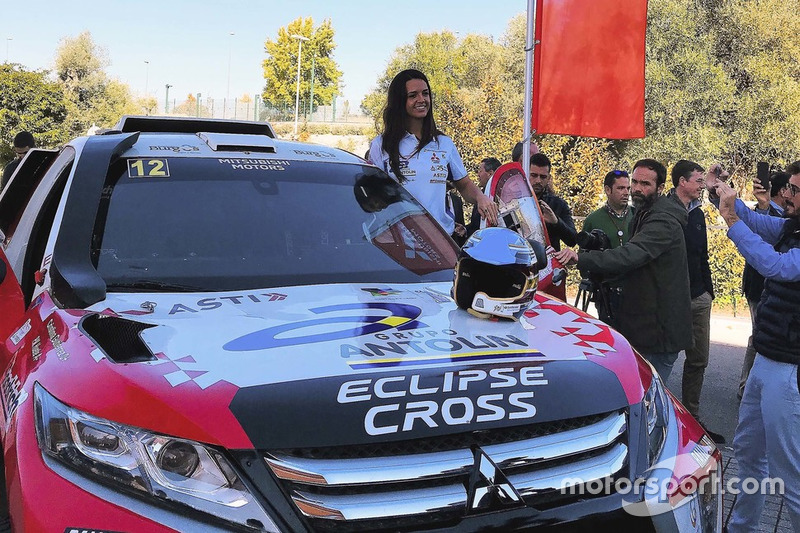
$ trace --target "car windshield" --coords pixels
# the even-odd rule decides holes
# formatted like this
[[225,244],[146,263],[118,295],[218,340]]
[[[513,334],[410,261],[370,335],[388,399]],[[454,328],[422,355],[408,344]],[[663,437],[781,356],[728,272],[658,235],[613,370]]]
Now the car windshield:
[[407,191],[375,167],[344,163],[284,161],[265,159],[138,158],[117,161],[110,169],[94,233],[92,256],[95,266],[111,291],[140,290],[235,290],[279,286],[337,283],[391,283],[451,280],[458,249],[451,239]]

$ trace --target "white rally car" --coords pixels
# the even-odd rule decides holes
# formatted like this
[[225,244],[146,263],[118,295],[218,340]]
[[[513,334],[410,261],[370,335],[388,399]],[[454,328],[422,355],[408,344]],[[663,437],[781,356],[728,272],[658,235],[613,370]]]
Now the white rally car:
[[458,248],[417,202],[384,172],[341,150],[277,140],[267,123],[127,116],[113,132],[75,139],[61,150],[31,150],[0,197],[0,305],[4,470],[11,526],[16,531],[450,531],[525,530],[594,531],[603,525],[621,531],[717,531],[721,525],[720,454],[702,429],[666,391],[659,378],[615,330],[559,300],[540,294],[520,321],[485,321],[457,308],[449,295]]

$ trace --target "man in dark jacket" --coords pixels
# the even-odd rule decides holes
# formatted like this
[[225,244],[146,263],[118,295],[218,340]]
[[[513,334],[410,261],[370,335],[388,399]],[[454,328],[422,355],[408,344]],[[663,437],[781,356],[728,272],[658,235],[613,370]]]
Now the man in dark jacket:
[[29,132],[23,131],[16,134],[13,140],[13,150],[15,154],[15,158],[5,166],[0,181],[0,192],[4,188],[13,173],[21,161],[30,149],[36,147],[36,144],[33,135]]
[[562,241],[568,246],[575,246],[577,239],[577,234],[574,223],[568,204],[561,198],[553,194],[551,187],[552,180],[551,169],[551,163],[548,157],[540,152],[530,156],[529,180],[531,187],[539,201],[551,245],[556,251],[560,250]]
[[[787,186],[790,175],[784,171],[771,174],[768,191],[762,188],[756,179],[753,183],[753,192],[758,202],[754,210],[758,213],[776,217],[783,217],[785,206],[784,190]],[[748,304],[753,330],[755,329],[756,311],[763,291],[764,279],[750,264],[746,263],[743,271],[742,284],[742,289]],[[755,349],[753,345],[753,339],[752,334],[749,338],[745,353],[737,396],[741,400],[747,378],[752,367],[755,357]]]
[[577,253],[570,249],[564,249],[555,256],[562,264],[577,263],[579,268],[604,276],[620,275],[622,288],[619,306],[615,310],[617,328],[640,353],[653,364],[663,380],[667,381],[679,352],[692,346],[692,321],[686,249],[683,233],[688,217],[686,209],[662,194],[666,179],[666,168],[660,163],[651,159],[636,161],[631,178],[632,199],[637,211],[631,227],[632,235],[628,242],[616,248],[602,251],[588,251]]
[[742,255],[765,279],[764,288],[757,312],[753,341],[757,353],[742,398],[734,441],[734,450],[738,465],[738,476],[743,482],[754,478],[762,488],[754,493],[746,489],[740,492],[733,507],[728,527],[730,533],[757,531],[765,499],[764,481],[769,477],[782,480],[784,502],[795,532],[800,531],[800,374],[797,369],[800,362],[800,223],[800,160],[786,168],[791,176],[787,186],[781,193],[786,201],[784,219],[754,213],[736,198],[736,191],[709,173],[706,181],[720,197],[719,210],[729,228],[727,234]]
[[[710,345],[710,320],[714,294],[709,261],[707,229],[705,215],[702,209],[702,195],[705,188],[705,172],[702,166],[692,161],[680,160],[672,168],[671,175],[674,188],[667,195],[688,211],[688,223],[684,230],[684,237],[686,245],[691,299],[693,347],[686,350],[686,356],[683,369],[681,401],[690,413],[699,420],[699,405],[705,370],[708,366]],[[722,435],[707,430],[708,434],[717,442],[724,443],[725,439]]]

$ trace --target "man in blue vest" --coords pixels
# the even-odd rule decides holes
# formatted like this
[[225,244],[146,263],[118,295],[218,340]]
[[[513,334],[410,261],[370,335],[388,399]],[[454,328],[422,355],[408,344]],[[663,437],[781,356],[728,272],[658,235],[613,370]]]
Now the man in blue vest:
[[706,176],[707,186],[719,196],[719,210],[729,228],[728,236],[749,264],[765,278],[764,289],[755,322],[753,341],[756,354],[740,406],[739,419],[734,439],[734,450],[738,462],[741,491],[736,500],[728,527],[729,533],[757,531],[766,491],[746,491],[749,477],[759,482],[770,477],[783,479],[784,503],[789,512],[794,531],[800,532],[800,376],[797,371],[800,360],[800,238],[800,160],[787,167],[789,181],[782,193],[785,199],[784,219],[753,212],[737,199],[735,190],[716,177],[715,164]]

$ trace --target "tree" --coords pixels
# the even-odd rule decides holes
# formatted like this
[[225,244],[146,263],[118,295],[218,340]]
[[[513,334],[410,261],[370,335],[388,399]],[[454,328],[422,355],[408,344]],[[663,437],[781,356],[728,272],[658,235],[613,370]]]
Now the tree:
[[310,99],[312,79],[313,77],[313,102],[315,106],[330,102],[334,94],[338,93],[340,79],[342,74],[332,56],[336,46],[331,22],[328,18],[315,28],[311,17],[305,18],[300,17],[278,31],[277,40],[268,39],[265,43],[265,50],[269,57],[263,61],[264,76],[266,83],[262,96],[264,102],[273,106],[289,105],[294,106],[296,97],[296,87],[298,56],[298,40],[291,35],[299,35],[309,39],[302,42],[302,51],[300,81],[300,101],[307,103]]
[[703,161],[717,160],[724,152],[729,136],[728,113],[734,103],[734,85],[713,52],[713,34],[710,28],[719,24],[709,19],[706,12],[695,0],[653,0],[649,2],[646,57],[646,108],[645,119],[647,136],[642,139],[617,144],[628,167],[637,159],[648,157],[658,159],[668,166],[680,159]]
[[736,92],[735,105],[730,106],[726,124],[730,134],[724,156],[734,167],[743,169],[748,176],[754,176],[756,161],[763,160],[784,165],[798,158],[800,141],[800,47],[795,37],[800,31],[800,20],[796,17],[796,3],[771,0],[736,0],[709,5],[709,17],[715,17],[715,53],[729,77]]
[[104,69],[110,64],[105,50],[93,42],[90,32],[86,31],[76,37],[63,39],[57,51],[55,62],[55,71],[57,78],[62,85],[66,99],[67,115],[67,127],[72,135],[83,135],[92,124],[104,127],[112,127],[123,114],[147,113],[149,108],[155,108],[154,102],[147,99],[136,99],[132,96],[128,85],[116,80],[109,79]]
[[13,64],[0,65],[0,140],[3,160],[10,160],[12,156],[10,146],[16,133],[25,130],[33,132],[39,146],[46,147],[55,146],[66,141],[69,135],[64,126],[64,122],[67,114],[62,87],[57,83],[49,80],[47,71],[26,71],[21,66]]
[[198,102],[196,96],[190,93],[183,102],[174,107],[172,113],[176,115],[191,116],[197,116],[199,109],[199,117],[211,117],[212,113],[207,104],[203,104],[201,99],[201,101],[198,109]]

